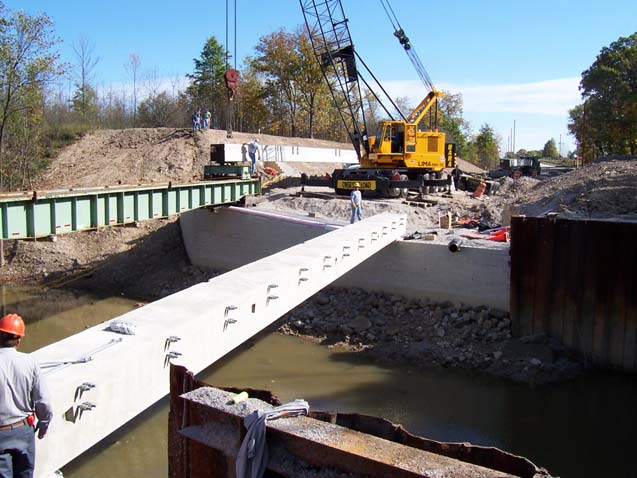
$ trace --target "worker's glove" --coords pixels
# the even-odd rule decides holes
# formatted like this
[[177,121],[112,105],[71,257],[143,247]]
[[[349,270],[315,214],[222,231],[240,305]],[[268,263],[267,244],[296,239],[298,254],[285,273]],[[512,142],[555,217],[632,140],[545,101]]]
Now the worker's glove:
[[39,421],[36,425],[35,429],[38,433],[38,438],[40,439],[44,438],[48,430],[48,422],[46,425]]

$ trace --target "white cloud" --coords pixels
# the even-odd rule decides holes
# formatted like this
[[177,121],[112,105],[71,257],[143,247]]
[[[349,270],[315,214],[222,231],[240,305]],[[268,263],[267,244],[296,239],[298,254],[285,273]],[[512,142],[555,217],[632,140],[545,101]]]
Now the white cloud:
[[[530,83],[482,85],[439,84],[438,89],[462,94],[464,103],[464,111],[474,113],[524,113],[553,115],[566,117],[569,110],[582,101],[578,89],[580,77],[573,77]],[[427,93],[419,81],[395,81],[384,84],[385,89],[394,97],[407,97],[415,106]]]
[[[500,136],[505,148],[515,120],[517,121],[516,148],[541,149],[546,141],[551,138],[563,141],[564,152],[574,149],[575,145],[567,130],[568,111],[581,102],[578,86],[580,81],[580,77],[572,77],[528,83],[482,85],[478,84],[437,84],[437,89],[462,94],[464,107],[464,117],[470,121],[474,128],[488,122]],[[407,97],[412,105],[418,104],[427,93],[426,88],[419,81],[395,81],[385,83],[384,87],[392,97]]]

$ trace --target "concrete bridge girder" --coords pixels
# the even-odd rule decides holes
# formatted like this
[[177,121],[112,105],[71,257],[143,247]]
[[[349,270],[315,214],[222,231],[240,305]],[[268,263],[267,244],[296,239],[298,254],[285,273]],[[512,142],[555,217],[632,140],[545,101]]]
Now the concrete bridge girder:
[[47,383],[51,393],[55,416],[46,439],[38,443],[36,471],[38,477],[47,477],[150,406],[169,392],[168,372],[171,361],[183,364],[196,373],[204,369],[274,322],[287,312],[385,247],[405,235],[406,216],[397,214],[381,214],[328,233],[221,275],[118,317],[135,328],[135,335],[122,335],[108,329],[112,321],[91,328],[34,352],[37,362],[50,364],[45,370]]

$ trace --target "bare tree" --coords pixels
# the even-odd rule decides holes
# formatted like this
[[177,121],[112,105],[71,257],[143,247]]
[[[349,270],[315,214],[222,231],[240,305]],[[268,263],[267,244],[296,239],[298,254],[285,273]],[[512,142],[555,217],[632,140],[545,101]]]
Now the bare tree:
[[75,95],[76,99],[75,104],[79,107],[81,115],[87,116],[91,101],[95,100],[95,92],[90,84],[92,72],[101,58],[94,56],[94,46],[85,35],[81,35],[77,42],[74,42],[72,46],[76,58],[80,76],[77,90]]
[[154,68],[149,70],[145,73],[144,84],[146,96],[156,96],[161,93],[162,87],[162,80],[159,76],[156,68]]
[[137,84],[139,69],[141,65],[141,61],[137,53],[131,53],[129,56],[129,61],[125,64],[125,68],[129,76],[133,83],[133,127],[137,126],[136,125],[137,111]]

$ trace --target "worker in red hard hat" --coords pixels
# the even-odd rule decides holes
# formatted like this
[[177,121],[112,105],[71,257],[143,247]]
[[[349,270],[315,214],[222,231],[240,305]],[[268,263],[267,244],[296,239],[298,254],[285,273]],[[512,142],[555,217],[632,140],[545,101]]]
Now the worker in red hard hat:
[[[0,319],[0,477],[33,477],[35,461],[35,431],[40,439],[45,436],[52,416],[52,412],[49,398],[40,369],[31,355],[16,350],[25,334],[25,324],[18,314],[7,314]],[[35,426],[35,416],[39,420]]]

